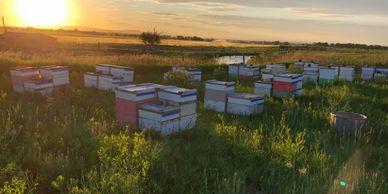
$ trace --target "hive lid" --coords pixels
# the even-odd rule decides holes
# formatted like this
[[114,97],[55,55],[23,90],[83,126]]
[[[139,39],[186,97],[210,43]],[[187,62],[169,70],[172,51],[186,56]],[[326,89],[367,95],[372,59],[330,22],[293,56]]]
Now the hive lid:
[[26,83],[31,83],[37,85],[53,84],[53,80],[51,79],[32,79],[25,82]]
[[254,83],[261,84],[265,84],[272,85],[272,82],[268,81],[257,81]]
[[39,68],[35,67],[21,66],[17,67],[14,67],[10,68],[11,70],[18,71],[22,71],[26,72],[31,71],[37,71],[38,69]]
[[168,87],[170,88],[165,88],[161,90],[168,93],[178,94],[179,95],[183,95],[196,94],[197,92],[197,90],[193,89],[180,88],[176,87]]
[[122,66],[114,65],[109,65],[110,68],[120,69],[127,70],[133,70],[133,68],[131,67]]
[[220,85],[229,87],[234,86],[235,86],[235,82],[229,82],[214,80],[209,80],[205,82],[208,84]]
[[41,68],[41,69],[53,71],[59,71],[68,70],[68,67],[66,66],[44,66],[39,68]]
[[298,78],[302,76],[303,75],[297,74],[281,74],[274,77],[288,78]]
[[261,100],[265,99],[264,98],[254,94],[242,93],[234,93],[227,96],[233,98],[245,99],[253,101]]
[[144,86],[128,85],[126,86],[118,86],[116,89],[120,91],[129,92],[127,93],[132,93],[136,94],[146,92],[151,92],[155,93],[155,88]]
[[179,107],[171,106],[166,106],[159,104],[143,104],[140,109],[156,113],[163,114],[168,113],[172,113],[177,114],[175,113],[180,113],[180,109]]
[[85,75],[89,75],[98,76],[100,75],[100,73],[92,72],[86,72]]

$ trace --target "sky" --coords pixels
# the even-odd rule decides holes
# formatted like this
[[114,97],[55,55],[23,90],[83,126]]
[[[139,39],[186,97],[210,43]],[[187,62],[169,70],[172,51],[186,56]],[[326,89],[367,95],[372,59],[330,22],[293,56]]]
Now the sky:
[[[57,26],[81,26],[115,30],[132,30],[147,31],[155,28],[165,34],[174,35],[193,35],[209,38],[253,40],[265,40],[272,41],[277,40],[295,42],[346,42],[372,44],[388,45],[388,0],[238,0],[115,0],[50,0],[50,2],[57,1],[66,1],[68,14],[65,21],[61,21]],[[15,4],[28,1],[39,1],[44,2],[49,0],[0,0],[0,15],[5,17],[8,25],[21,26],[28,26],[21,15],[20,10]],[[50,7],[35,6],[23,9],[32,14],[45,13]],[[47,18],[53,18],[53,8],[48,14]]]

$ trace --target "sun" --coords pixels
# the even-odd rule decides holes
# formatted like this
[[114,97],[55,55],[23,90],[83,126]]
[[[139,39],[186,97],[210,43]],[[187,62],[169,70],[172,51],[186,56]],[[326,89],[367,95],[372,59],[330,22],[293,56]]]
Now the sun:
[[69,0],[16,0],[16,10],[24,25],[31,26],[46,26],[63,25],[65,24],[69,14]]

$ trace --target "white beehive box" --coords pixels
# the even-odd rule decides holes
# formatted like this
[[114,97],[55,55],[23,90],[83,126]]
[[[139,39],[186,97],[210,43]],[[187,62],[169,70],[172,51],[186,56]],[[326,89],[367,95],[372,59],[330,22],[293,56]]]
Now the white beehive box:
[[16,67],[10,69],[11,80],[13,88],[14,91],[18,93],[23,93],[24,91],[24,84],[26,81],[38,79],[40,78],[39,69],[34,67]]
[[366,80],[373,79],[374,77],[375,72],[375,68],[373,67],[362,67],[361,79]]
[[233,114],[245,115],[249,115],[261,113],[263,112],[264,102],[264,98],[261,97],[256,95],[250,94],[240,93],[236,93],[234,94],[228,95],[227,112]]
[[319,65],[321,64],[314,62],[305,62],[304,65],[304,67],[312,67],[319,68]]
[[45,67],[41,67],[40,72],[42,76],[42,78],[47,79],[52,79],[54,83],[54,86],[61,86],[66,85],[70,83],[69,76],[69,71],[68,67],[62,66],[49,66]]
[[269,64],[271,65],[266,65],[266,69],[269,70],[270,70],[271,73],[276,74],[281,74],[286,72],[287,70],[286,66],[283,64]]
[[259,77],[260,73],[260,67],[249,65],[244,65],[240,66],[239,76],[240,75],[250,77],[257,78],[255,77]]
[[179,122],[180,130],[187,130],[195,128],[197,120],[197,114],[192,114],[187,116],[181,117],[180,116]]
[[172,105],[175,106],[180,107],[181,110],[180,117],[196,114],[196,112],[197,90],[187,89],[174,87],[170,87],[168,88],[162,89],[158,91],[158,95],[159,99],[160,100],[168,105]]
[[118,77],[114,77],[113,75],[109,75],[103,74],[105,75],[100,75],[98,81],[98,89],[105,90],[110,90],[114,91],[117,86],[119,86],[122,81],[122,78]]
[[342,80],[349,81],[353,81],[355,78],[355,68],[353,67],[340,67],[339,79]]
[[201,81],[202,77],[202,71],[200,69],[196,68],[188,68],[187,71],[188,72],[192,75],[193,80]]
[[52,80],[48,80],[38,79],[39,80],[34,80],[26,81],[24,84],[25,91],[37,93],[39,93],[42,95],[47,96],[52,94],[54,88],[54,84]]
[[299,69],[303,69],[305,62],[301,61],[298,61],[294,63],[296,68]]
[[87,87],[91,87],[98,88],[98,84],[99,74],[91,72],[88,72],[84,74],[84,86]]
[[239,73],[239,67],[242,65],[240,64],[230,64],[229,66],[228,64],[228,69],[229,75],[236,75],[236,77]]
[[329,67],[320,67],[319,76],[320,79],[333,80],[337,79],[336,78],[336,74],[337,70],[335,68]]
[[145,104],[140,107],[139,112],[139,127],[142,129],[151,129],[161,133],[163,135],[169,135],[176,132],[180,131],[179,118],[180,111],[178,107],[169,106],[165,106],[158,104]]
[[255,83],[255,94],[261,97],[270,96],[271,96],[272,86],[272,82],[268,82],[258,81],[256,82]]
[[214,80],[208,80],[205,85],[205,108],[219,112],[224,112],[226,111],[226,107],[227,95],[233,93],[235,88],[235,82],[226,82]]
[[304,69],[303,75],[303,79],[304,81],[316,83],[318,81],[319,73],[319,67],[317,67],[305,66]]
[[111,73],[111,69],[112,65],[106,64],[100,64],[96,65],[96,71],[101,73],[104,74],[109,74]]
[[261,77],[262,75],[262,80],[266,81],[270,81],[268,82],[272,81],[275,75],[269,72],[262,72]]
[[115,66],[111,66],[110,70],[110,74],[111,74],[115,77],[121,77],[123,82],[130,82],[130,83],[134,81],[134,71],[133,69],[129,67]]

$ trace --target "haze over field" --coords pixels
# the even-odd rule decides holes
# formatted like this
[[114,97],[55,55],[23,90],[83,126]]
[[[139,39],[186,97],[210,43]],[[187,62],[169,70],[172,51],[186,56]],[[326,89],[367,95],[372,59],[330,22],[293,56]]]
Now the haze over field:
[[388,28],[388,2],[380,0],[345,0],[341,1],[329,0],[324,1],[312,0],[280,0],[276,1],[262,0],[242,0],[238,1],[226,0],[114,0],[38,0],[34,1],[24,0],[2,0],[0,4],[0,15],[6,17],[8,25],[49,27],[56,26],[86,26],[114,30],[150,30],[155,27],[166,34],[175,35],[179,34],[194,35],[206,37],[254,40],[274,40],[304,42],[349,42],[388,45],[388,39],[386,35]]

